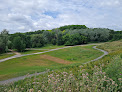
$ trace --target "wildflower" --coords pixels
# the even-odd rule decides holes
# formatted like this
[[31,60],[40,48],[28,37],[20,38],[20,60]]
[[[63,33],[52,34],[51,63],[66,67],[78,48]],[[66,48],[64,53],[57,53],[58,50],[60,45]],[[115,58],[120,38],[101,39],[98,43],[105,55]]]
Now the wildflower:
[[31,84],[36,84],[36,82],[34,82]]
[[97,79],[97,81],[100,81],[100,79]]
[[115,84],[116,87],[119,85]]
[[66,79],[63,80],[66,81]]
[[106,76],[103,77],[106,79]]
[[71,89],[68,91],[71,92]]
[[30,89],[29,92],[33,92],[33,89]]
[[49,79],[48,82],[49,83],[52,81]]
[[43,84],[42,88],[46,87],[44,86]]
[[61,91],[62,91],[62,88],[58,87],[58,90]]
[[12,92],[11,88],[8,92]]
[[82,65],[78,67],[80,68],[84,67],[82,66]]
[[55,76],[58,77],[59,77],[59,73],[58,75]]
[[38,90],[38,92],[43,92],[40,90]]
[[85,74],[88,76],[88,73]]
[[24,90],[24,88],[21,88],[21,90]]
[[119,82],[120,80],[121,82],[122,78],[118,78]]
[[112,85],[116,84],[115,83],[115,81],[112,81]]

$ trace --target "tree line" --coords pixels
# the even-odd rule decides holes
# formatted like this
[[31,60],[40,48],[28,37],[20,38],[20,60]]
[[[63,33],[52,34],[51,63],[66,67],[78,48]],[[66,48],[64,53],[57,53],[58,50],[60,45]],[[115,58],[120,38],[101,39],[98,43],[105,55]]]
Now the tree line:
[[104,28],[89,28],[84,25],[66,25],[68,26],[64,26],[50,30],[38,30],[33,32],[19,33],[9,34],[9,33],[5,28],[0,34],[0,53],[3,53],[8,51],[8,49],[16,49],[16,50],[21,52],[25,50],[25,48],[33,48],[40,47],[44,46],[48,44],[59,45],[65,45],[67,46],[72,45],[76,45],[85,44],[91,42],[104,42],[112,40],[117,40],[122,39],[122,31],[116,31]]

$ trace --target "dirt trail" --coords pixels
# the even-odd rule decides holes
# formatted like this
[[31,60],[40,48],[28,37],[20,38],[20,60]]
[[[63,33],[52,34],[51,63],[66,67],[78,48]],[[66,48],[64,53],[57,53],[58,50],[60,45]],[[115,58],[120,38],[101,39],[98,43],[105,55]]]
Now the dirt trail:
[[[22,76],[10,79],[2,81],[0,81],[0,85],[2,85],[12,83],[17,81],[22,80],[26,78],[31,77],[37,75],[43,74],[47,72],[47,71],[44,72],[33,74],[28,75],[30,76]],[[101,49],[96,48],[96,46],[93,46],[93,48],[100,51],[104,53],[103,55],[93,60],[89,61],[83,64],[86,64],[90,62],[96,61],[100,59],[106,55],[108,54],[108,52]],[[48,52],[56,50],[57,50],[59,49],[55,49],[48,51]],[[67,48],[69,47],[64,47],[62,48],[58,48],[61,49]],[[37,54],[39,54],[38,52]],[[46,50],[46,52],[47,52],[47,51]],[[44,51],[44,53],[45,53],[45,52]]]
[[59,63],[64,64],[71,64],[71,62],[69,61],[64,60],[59,58],[48,55],[41,55],[41,58],[45,59]]
[[21,55],[21,53],[14,51],[11,49],[8,50],[16,54],[17,55]]

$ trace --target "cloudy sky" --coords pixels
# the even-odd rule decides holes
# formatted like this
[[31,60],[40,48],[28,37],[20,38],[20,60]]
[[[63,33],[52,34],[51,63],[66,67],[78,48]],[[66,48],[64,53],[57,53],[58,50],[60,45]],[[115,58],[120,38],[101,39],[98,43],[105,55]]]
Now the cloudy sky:
[[34,30],[50,29],[65,25],[77,24],[81,25],[85,25],[91,28],[98,27],[108,28],[116,30],[122,30],[122,0],[0,0],[0,31],[4,30],[2,29],[7,29],[11,32],[9,33],[19,32],[36,31]]

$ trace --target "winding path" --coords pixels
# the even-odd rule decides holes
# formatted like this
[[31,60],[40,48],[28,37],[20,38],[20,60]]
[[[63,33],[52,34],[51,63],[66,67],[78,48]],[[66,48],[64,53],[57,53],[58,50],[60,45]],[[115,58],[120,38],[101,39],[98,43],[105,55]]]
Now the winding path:
[[[0,81],[0,85],[8,84],[14,82],[25,79],[26,78],[31,77],[35,75],[38,75],[43,74],[49,71],[46,71],[42,72],[33,74],[29,74],[29,76],[27,76],[27,75],[14,78],[2,81]],[[75,47],[73,46],[70,46],[61,48],[53,49],[52,49],[48,51],[41,52],[29,54],[21,55],[17,55],[4,59],[0,60],[0,62],[4,62],[4,61],[15,58],[29,55],[40,54],[48,52],[57,50],[71,47]],[[83,64],[86,64],[90,62],[96,61],[100,59],[106,55],[108,54],[108,52],[101,49],[96,48],[96,46],[93,46],[93,48],[100,51],[104,53],[103,55],[93,60],[89,61]],[[80,45],[83,46],[85,45]]]

